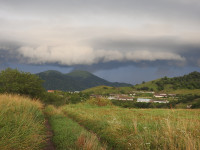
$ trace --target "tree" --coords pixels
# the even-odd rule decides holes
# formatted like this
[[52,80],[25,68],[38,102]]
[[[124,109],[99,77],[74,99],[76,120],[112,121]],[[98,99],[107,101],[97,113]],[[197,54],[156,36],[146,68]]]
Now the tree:
[[39,77],[30,73],[22,72],[21,72],[16,69],[13,69],[9,68],[0,72],[0,92],[3,93],[9,93],[16,94],[27,95],[31,97],[32,98],[40,98],[42,94],[43,94],[45,90],[42,86],[42,82],[43,82]]

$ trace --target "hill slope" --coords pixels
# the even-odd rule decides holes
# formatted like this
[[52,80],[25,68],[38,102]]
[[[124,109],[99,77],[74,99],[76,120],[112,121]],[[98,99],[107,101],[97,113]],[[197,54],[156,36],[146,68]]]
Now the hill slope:
[[78,91],[82,90],[96,86],[102,85],[118,87],[123,86],[133,86],[130,84],[114,82],[110,82],[103,79],[94,75],[93,74],[86,71],[81,71],[77,70],[67,74],[63,74],[57,71],[53,71],[51,70],[49,71],[42,72],[37,74],[41,79],[45,81],[44,84],[43,83],[45,89],[49,90],[53,90],[72,91]]
[[128,87],[118,87],[102,86],[96,86],[98,87],[94,87],[81,91],[84,93],[94,94],[98,95],[102,95],[115,94],[126,94],[130,93],[134,90],[133,87],[134,86]]
[[195,71],[196,72],[192,72],[187,75],[182,76],[178,77],[170,78],[165,77],[163,78],[151,81],[141,84],[134,86],[136,89],[141,90],[146,90],[163,91],[171,91],[185,89],[192,90],[196,89],[200,89],[200,73]]

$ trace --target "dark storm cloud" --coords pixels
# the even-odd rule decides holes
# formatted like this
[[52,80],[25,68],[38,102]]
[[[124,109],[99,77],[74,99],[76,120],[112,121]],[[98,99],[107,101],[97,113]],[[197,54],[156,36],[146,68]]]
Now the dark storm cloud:
[[111,39],[113,40],[107,39],[98,39],[92,42],[95,49],[115,49],[120,50],[125,52],[130,50],[134,51],[135,50],[140,50],[144,49],[148,50],[152,53],[154,54],[158,52],[159,51],[163,51],[172,52],[179,55],[184,58],[186,59],[186,63],[190,65],[198,65],[197,61],[198,62],[200,58],[200,43],[194,43],[187,41],[182,41],[178,38],[174,37],[159,37],[161,38],[156,38],[144,39],[146,38],[138,39]]
[[2,41],[4,40],[0,41],[0,63],[4,64],[2,63],[12,62],[16,62],[20,60],[18,59],[20,56],[18,52],[15,50],[21,47],[20,46],[18,43],[10,41]]
[[197,0],[141,0],[127,0],[123,1],[119,0],[83,0],[73,0],[75,1],[63,0],[58,1],[52,0],[37,0],[33,1],[23,0],[0,0],[0,52],[1,62],[20,62],[34,64],[54,64],[62,66],[73,66],[76,68],[80,68],[84,67],[89,70],[107,69],[130,65],[141,66],[157,66],[162,65],[173,66],[171,65],[180,66],[190,65],[193,66],[200,66],[200,20],[199,16],[200,12],[200,2]]

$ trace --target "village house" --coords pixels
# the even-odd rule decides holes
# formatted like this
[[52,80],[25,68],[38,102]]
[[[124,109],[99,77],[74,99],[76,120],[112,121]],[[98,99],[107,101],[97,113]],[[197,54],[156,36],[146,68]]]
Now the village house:
[[128,95],[133,96],[137,95],[135,94],[137,93],[131,93]]
[[48,93],[53,93],[57,90],[47,90]]
[[110,94],[110,97],[109,95],[108,99],[113,100],[133,100],[133,97],[129,97],[128,95],[122,94],[124,95],[114,94]]
[[155,94],[154,97],[158,98],[162,98],[167,97],[167,94]]
[[119,95],[118,98],[118,100],[133,100],[133,97],[126,96],[122,95]]
[[155,94],[154,97],[159,98],[163,98],[164,96],[157,94]]
[[137,98],[137,102],[141,102],[148,103],[153,102],[151,99],[143,98]]
[[153,103],[169,103],[169,101],[165,100],[167,101],[165,101],[153,100]]
[[111,95],[107,98],[110,100],[114,100],[117,99],[116,95]]
[[177,95],[175,94],[168,94],[168,96],[175,97]]

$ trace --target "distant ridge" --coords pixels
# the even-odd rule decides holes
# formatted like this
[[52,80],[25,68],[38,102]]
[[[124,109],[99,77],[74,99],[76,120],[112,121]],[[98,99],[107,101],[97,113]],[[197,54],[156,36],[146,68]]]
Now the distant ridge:
[[93,87],[103,85],[116,87],[131,86],[132,86],[131,84],[114,82],[110,82],[92,74],[92,73],[86,71],[76,70],[71,72],[67,74],[64,74],[60,72],[53,70],[50,70],[36,74],[43,80],[44,80],[44,88],[47,90],[53,90],[72,91],[79,91]]
[[188,90],[200,89],[200,72],[195,71],[183,76],[170,78],[166,77],[159,79],[147,82],[145,82],[141,84],[135,85],[134,87],[139,90],[146,90],[163,91],[171,91],[181,89],[190,89]]

